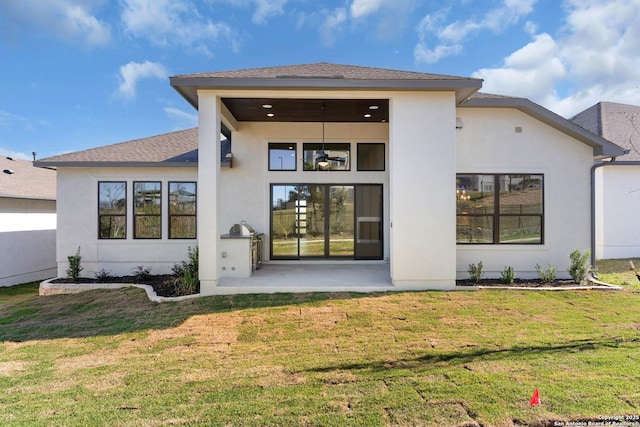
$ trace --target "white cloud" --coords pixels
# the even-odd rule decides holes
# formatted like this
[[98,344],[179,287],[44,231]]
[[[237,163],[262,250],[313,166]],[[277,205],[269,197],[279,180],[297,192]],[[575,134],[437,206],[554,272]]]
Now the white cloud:
[[548,34],[537,34],[529,44],[508,56],[501,67],[480,70],[473,75],[485,79],[484,91],[526,97],[568,118],[602,100],[640,105],[640,27],[636,22],[640,12],[640,0],[612,0],[608,2],[573,0],[566,3],[568,13],[561,37],[554,39]]
[[256,5],[256,9],[252,16],[252,22],[258,24],[265,24],[269,18],[280,15],[284,14],[284,7],[288,0],[254,0]]
[[131,62],[120,67],[120,76],[122,81],[118,89],[118,94],[126,99],[131,99],[136,97],[136,85],[139,80],[143,78],[149,78],[166,79],[168,76],[168,72],[162,64],[146,61],[142,63]]
[[19,1],[0,1],[0,23],[12,30],[24,31],[24,27],[29,28],[32,32],[50,34],[68,41],[77,42],[90,46],[108,44],[111,38],[110,27],[92,14],[95,1],[83,0],[23,0]]
[[33,156],[21,152],[17,152],[3,147],[0,147],[0,156],[6,157],[10,157],[14,159],[31,160],[33,160]]
[[28,130],[32,130],[34,129],[29,120],[23,116],[17,115],[0,109],[0,127],[5,127],[5,128],[13,126],[14,124],[18,124],[22,129]]
[[334,45],[341,31],[341,26],[347,21],[347,13],[345,8],[337,8],[332,11],[326,13],[324,21],[319,29],[322,41],[325,46],[330,47]]
[[200,15],[196,4],[188,0],[122,0],[123,9],[121,19],[125,27],[125,31],[133,36],[148,39],[151,43],[161,46],[183,46],[192,47],[202,52],[206,43],[223,38],[233,39],[232,32],[229,26],[223,22],[215,23]]
[[383,0],[354,0],[350,7],[350,13],[353,18],[358,18],[369,15],[376,12],[380,9],[383,4]]
[[167,116],[171,119],[175,120],[185,127],[196,127],[198,124],[198,115],[185,112],[179,109],[172,107],[165,107],[164,110]]
[[502,5],[488,11],[479,20],[469,19],[462,21],[457,21],[444,25],[449,9],[443,9],[427,15],[422,19],[418,27],[419,41],[414,50],[414,56],[417,62],[433,63],[445,57],[461,53],[463,49],[463,43],[471,34],[483,31],[490,31],[496,33],[501,33],[507,28],[517,23],[525,16],[531,13],[537,0],[503,0]]

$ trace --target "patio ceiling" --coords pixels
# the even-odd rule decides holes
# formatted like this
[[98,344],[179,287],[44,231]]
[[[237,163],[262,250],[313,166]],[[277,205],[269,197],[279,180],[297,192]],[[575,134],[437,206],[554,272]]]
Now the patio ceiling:
[[388,99],[303,99],[281,98],[221,98],[224,104],[237,121],[278,122],[323,122],[323,106],[324,108],[324,122],[389,122],[389,104]]

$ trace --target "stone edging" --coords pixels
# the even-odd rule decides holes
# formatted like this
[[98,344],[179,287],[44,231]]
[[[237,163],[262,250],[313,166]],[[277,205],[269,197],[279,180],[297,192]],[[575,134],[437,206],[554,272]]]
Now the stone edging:
[[623,290],[624,288],[618,285],[614,285],[599,281],[589,274],[586,280],[589,283],[593,283],[593,285],[587,285],[565,286],[558,287],[548,286],[533,287],[521,286],[471,286],[467,287],[457,286],[456,290],[464,290],[465,288],[469,288],[469,290],[520,290],[543,291],[552,291],[575,290],[605,290],[609,291],[618,290]]
[[149,299],[154,302],[170,302],[181,301],[200,297],[200,293],[177,297],[165,297],[157,295],[152,286],[143,284],[119,283],[88,283],[84,284],[72,283],[50,283],[57,278],[53,278],[41,282],[39,289],[39,295],[43,296],[63,294],[73,294],[89,290],[102,289],[115,289],[127,287],[137,287],[145,290]]

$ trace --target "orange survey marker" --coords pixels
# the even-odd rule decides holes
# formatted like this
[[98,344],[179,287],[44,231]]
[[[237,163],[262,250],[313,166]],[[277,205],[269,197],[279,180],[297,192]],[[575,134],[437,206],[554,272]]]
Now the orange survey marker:
[[540,405],[541,402],[540,401],[539,392],[537,388],[535,388],[534,391],[532,398],[530,400],[530,406],[539,405]]

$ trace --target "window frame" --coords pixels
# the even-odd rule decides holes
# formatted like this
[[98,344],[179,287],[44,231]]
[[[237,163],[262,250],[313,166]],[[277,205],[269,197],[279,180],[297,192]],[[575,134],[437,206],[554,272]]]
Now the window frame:
[[[169,240],[193,240],[198,238],[197,218],[198,212],[197,208],[198,194],[198,185],[197,181],[167,181],[167,214],[168,218],[167,225],[168,229],[167,234]],[[194,184],[194,194],[195,198],[194,203],[194,214],[176,214],[171,212],[172,209],[171,204],[171,195],[172,191],[171,188],[172,184]],[[173,237],[171,232],[172,230],[172,219],[175,217],[193,217],[194,225],[194,237]]]
[[[97,213],[98,218],[97,227],[97,236],[99,240],[127,240],[127,222],[128,210],[127,206],[128,202],[127,198],[128,194],[127,185],[128,185],[127,181],[98,181]],[[103,184],[124,184],[124,213],[114,214],[103,214],[101,210],[101,190]],[[102,220],[107,217],[112,218],[124,218],[123,233],[122,237],[112,237],[114,236],[104,237],[102,234]]]
[[[545,244],[545,177],[544,173],[456,173],[456,179],[461,176],[489,176],[493,177],[493,189],[488,191],[493,191],[493,213],[489,214],[483,213],[459,213],[456,206],[456,229],[458,224],[458,219],[462,217],[467,218],[491,218],[492,230],[492,242],[486,242],[458,241],[457,232],[456,233],[456,245],[534,245],[539,246]],[[540,197],[541,213],[502,213],[500,200],[501,186],[500,188],[501,177],[511,177],[521,177],[540,176],[541,193]],[[535,242],[500,241],[500,232],[501,218],[518,217],[540,218],[540,240]],[[458,194],[458,188],[456,188],[456,194]]]
[[[153,240],[162,239],[162,181],[133,181],[133,189],[132,198],[133,204],[132,208],[133,214],[133,238],[140,240]],[[138,208],[137,204],[138,200],[137,185],[140,184],[159,184],[159,200],[157,204],[158,212],[157,214],[140,213],[136,212]],[[159,222],[158,231],[159,235],[156,237],[142,237],[138,236],[138,218],[142,217],[157,217]]]
[[[357,171],[363,171],[382,172],[386,171],[386,144],[382,142],[376,142],[374,143],[357,143],[357,151],[356,155],[357,167]],[[382,169],[370,169],[361,167],[361,162],[360,155],[362,146],[382,146]]]
[[[288,142],[268,142],[268,171],[281,171],[288,172],[297,171],[297,142],[286,143]],[[292,169],[274,168],[271,161],[271,150],[274,149],[282,150],[288,152],[293,152],[294,161]]]
[[[351,171],[352,157],[352,151],[351,142],[303,142],[302,154],[303,160],[302,170],[305,172],[347,172]],[[323,170],[314,168],[308,169],[306,166],[306,158],[305,156],[307,151],[316,151],[313,149],[307,149],[305,148],[311,146],[321,146],[323,151],[330,151],[332,146],[346,146],[348,150],[347,153],[348,159],[344,161],[348,166],[348,168],[342,169],[325,169]],[[335,150],[343,149],[335,147]]]

